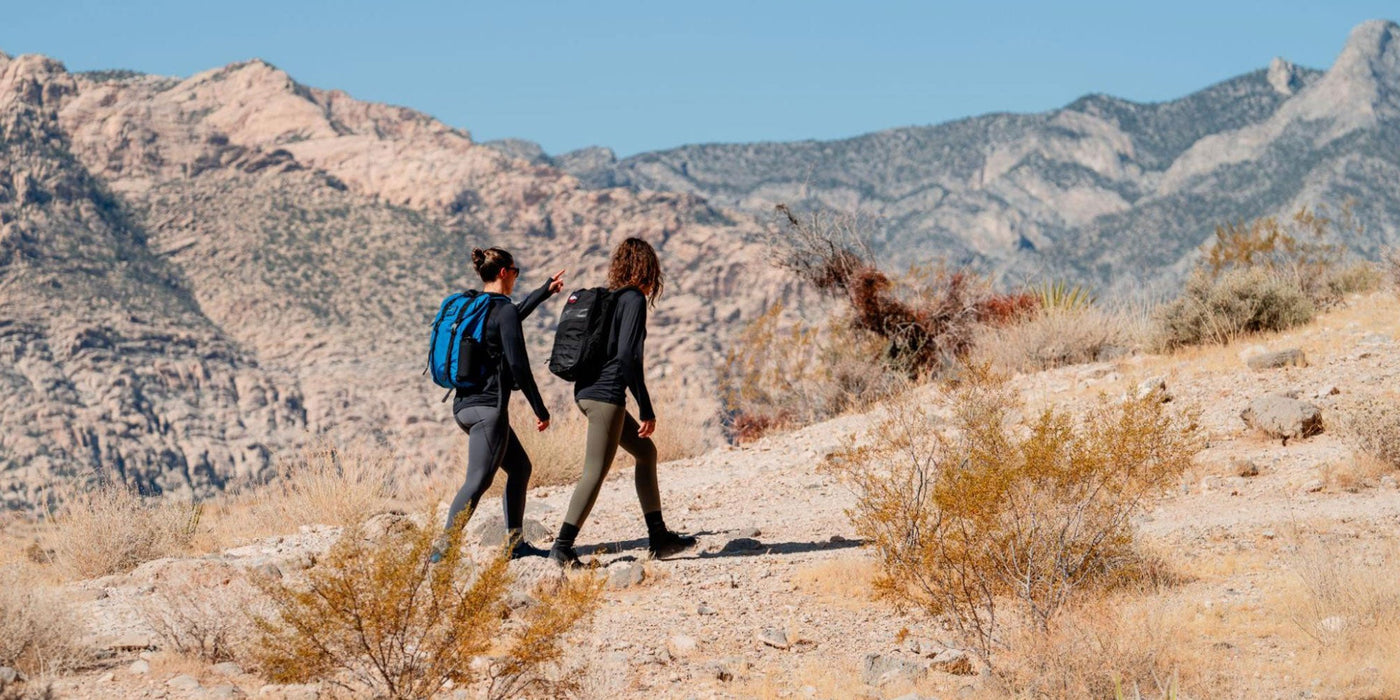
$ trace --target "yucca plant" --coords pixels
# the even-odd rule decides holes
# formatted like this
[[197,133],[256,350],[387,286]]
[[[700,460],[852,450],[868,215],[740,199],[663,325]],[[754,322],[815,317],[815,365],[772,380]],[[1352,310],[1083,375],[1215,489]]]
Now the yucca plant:
[[1076,311],[1090,308],[1096,301],[1087,288],[1079,284],[1071,284],[1065,280],[1046,281],[1034,292],[1039,300],[1041,308],[1046,310],[1067,311]]

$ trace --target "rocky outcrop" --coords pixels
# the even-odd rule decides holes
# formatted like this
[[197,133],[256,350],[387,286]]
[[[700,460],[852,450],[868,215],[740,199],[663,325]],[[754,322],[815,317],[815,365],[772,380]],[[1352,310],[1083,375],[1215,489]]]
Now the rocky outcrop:
[[1271,394],[1254,399],[1241,413],[1241,418],[1247,425],[1272,437],[1280,439],[1286,444],[1290,438],[1304,438],[1321,433],[1324,428],[1321,411],[1316,406],[1285,395]]

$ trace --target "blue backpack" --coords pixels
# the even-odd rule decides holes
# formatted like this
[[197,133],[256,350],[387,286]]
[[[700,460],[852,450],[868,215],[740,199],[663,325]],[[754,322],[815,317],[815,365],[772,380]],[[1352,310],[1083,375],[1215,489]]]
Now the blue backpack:
[[477,389],[483,386],[495,364],[484,342],[484,332],[493,300],[509,298],[500,295],[470,290],[448,296],[442,303],[432,323],[429,340],[428,366],[426,371],[437,385],[449,389]]

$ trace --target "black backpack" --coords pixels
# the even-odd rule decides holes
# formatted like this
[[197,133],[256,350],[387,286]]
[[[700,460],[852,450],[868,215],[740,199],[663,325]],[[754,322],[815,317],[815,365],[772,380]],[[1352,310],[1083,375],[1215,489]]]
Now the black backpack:
[[604,287],[577,289],[568,298],[561,313],[549,362],[549,370],[557,376],[571,382],[594,375],[600,370],[606,359],[609,329],[617,296]]

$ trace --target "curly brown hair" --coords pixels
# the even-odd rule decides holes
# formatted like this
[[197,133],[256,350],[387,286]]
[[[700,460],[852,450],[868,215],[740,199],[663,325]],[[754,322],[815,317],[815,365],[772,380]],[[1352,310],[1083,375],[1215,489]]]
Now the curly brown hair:
[[661,294],[664,286],[664,276],[656,252],[650,244],[640,238],[632,237],[624,240],[616,247],[612,255],[608,281],[609,289],[616,290],[628,287],[634,287],[646,294],[650,304],[654,305]]

